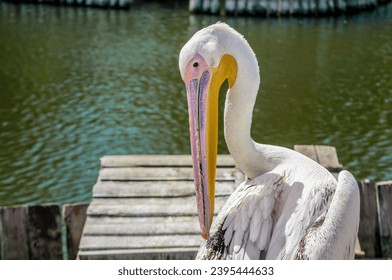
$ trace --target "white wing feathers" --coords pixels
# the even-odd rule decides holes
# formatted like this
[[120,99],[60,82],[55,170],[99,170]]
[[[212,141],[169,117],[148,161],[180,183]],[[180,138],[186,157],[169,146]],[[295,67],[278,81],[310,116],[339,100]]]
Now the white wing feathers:
[[234,200],[229,202],[230,204],[226,212],[228,214],[222,227],[224,234],[224,240],[225,244],[228,248],[228,255],[235,259],[259,259],[260,253],[268,248],[272,230],[272,214],[275,200],[281,190],[282,180],[282,176],[277,174],[267,173],[252,180],[241,184]]
[[285,228],[286,242],[284,253],[278,258],[288,259],[292,259],[298,247],[300,241],[303,237],[308,227],[315,223],[315,222],[321,215],[327,211],[331,200],[330,198],[333,194],[336,184],[334,181],[323,181],[324,183],[314,182],[314,187],[310,189],[310,193],[307,195],[302,193],[300,198],[297,203],[296,209],[289,219]]

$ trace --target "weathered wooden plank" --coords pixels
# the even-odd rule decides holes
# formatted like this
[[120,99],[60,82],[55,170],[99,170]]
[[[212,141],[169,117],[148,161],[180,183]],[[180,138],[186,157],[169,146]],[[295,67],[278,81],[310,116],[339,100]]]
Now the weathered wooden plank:
[[28,231],[30,259],[43,259],[47,260],[56,259],[62,259],[62,247],[61,224],[61,211],[59,205],[39,205],[37,206],[29,206],[28,215]]
[[381,257],[380,237],[378,233],[379,229],[378,219],[377,200],[377,195],[375,185],[373,181],[366,179],[358,182],[359,186],[360,196],[360,221],[358,235],[359,241],[361,245],[362,250],[364,251],[367,258],[374,258]]
[[[192,168],[188,167],[173,167],[169,168],[159,167],[155,167],[151,168],[147,167],[138,167],[126,168],[120,167],[122,168],[105,168],[100,170],[99,179],[103,181],[109,180],[124,181],[132,180],[137,181],[181,181],[188,180],[193,181],[193,172]],[[232,168],[217,168],[216,180],[222,181],[226,181],[235,180],[234,169]]]
[[112,250],[100,250],[80,251],[78,254],[81,260],[194,260],[196,256],[199,246],[194,247],[182,248],[169,248],[157,249],[153,248],[145,249],[134,249]]
[[1,217],[0,222],[2,225],[2,245],[1,258],[11,260],[24,260],[29,259],[28,236],[27,232],[28,210],[27,206],[17,206],[15,207],[3,207],[0,212]]
[[294,145],[294,150],[299,152],[304,155],[317,162],[318,162],[317,154],[315,149],[314,145]]
[[90,217],[86,222],[84,233],[84,235],[159,235],[182,234],[196,234],[200,233],[198,218],[195,216],[183,216],[181,217]]
[[339,163],[336,148],[332,146],[320,145],[295,145],[293,149],[301,153],[315,161],[319,163],[323,166],[328,169],[339,169],[343,166]]
[[148,236],[88,236],[84,235],[84,237],[81,241],[80,246],[80,251],[95,250],[104,250],[127,249],[137,249],[160,248],[179,248],[196,247],[202,245],[203,239],[199,234],[191,235],[184,235],[172,234],[170,235]]
[[385,182],[381,182],[376,185],[378,192],[378,201],[379,209],[378,217],[380,228],[381,254],[383,258],[392,258],[392,181],[387,181]]
[[[190,155],[117,155],[115,156],[111,155],[109,156],[105,156],[101,158],[101,167],[154,167],[180,167],[178,166],[187,167],[192,167],[192,159]],[[226,167],[234,167],[235,164],[234,161],[230,155],[218,155],[217,160],[217,166]]]
[[339,163],[336,148],[332,146],[319,145],[315,145],[315,149],[317,157],[317,162],[318,162],[323,166],[328,169],[339,169],[343,166]]
[[[176,181],[162,181],[158,182],[154,181],[130,181],[125,182],[119,181],[100,181],[93,187],[93,198],[108,198],[113,197],[122,198],[126,197],[130,198],[155,197],[176,197],[195,196],[195,187],[193,181],[184,181],[180,182]],[[235,190],[234,182],[226,181],[224,182],[216,182],[216,196],[229,195]]]
[[88,204],[84,203],[82,204],[67,204],[63,206],[63,217],[65,224],[66,228],[67,244],[67,251],[68,259],[75,259],[77,254],[80,240],[82,235],[83,229],[86,219],[87,213],[86,215]]
[[[91,202],[87,212],[88,215],[95,216],[116,216],[139,217],[152,216],[182,216],[197,215],[196,201],[195,197],[186,197],[181,199],[175,198],[168,198],[164,199],[158,198],[123,199],[95,199]],[[227,198],[228,197],[217,197],[215,200],[215,214],[222,207]]]

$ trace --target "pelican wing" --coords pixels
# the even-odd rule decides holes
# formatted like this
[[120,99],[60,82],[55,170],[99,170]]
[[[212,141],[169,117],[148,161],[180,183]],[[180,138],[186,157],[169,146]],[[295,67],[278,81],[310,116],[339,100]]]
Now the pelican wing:
[[[254,179],[242,183],[230,197],[215,221],[216,234],[212,234],[212,240],[207,242],[200,250],[197,258],[211,258],[211,254],[208,252],[211,245],[216,243],[217,235],[222,235],[222,242],[219,251],[224,251],[224,255],[219,255],[218,258],[239,259],[259,259],[262,252],[267,249],[270,241],[273,223],[272,218],[275,200],[278,196],[283,184],[281,175],[272,173],[266,173]],[[216,258],[215,254],[212,258]]]
[[[278,259],[291,259],[295,258],[295,254],[298,249],[300,242],[309,227],[310,227],[321,217],[326,213],[331,202],[331,198],[336,188],[336,180],[329,180],[321,177],[319,181],[316,180],[310,184],[310,188],[303,188],[302,183],[294,183],[288,199],[285,204],[285,209],[283,210],[283,214],[280,218],[274,231],[273,242],[274,247],[269,248],[269,250],[267,258]],[[280,251],[280,253],[276,255],[276,250]]]
[[359,222],[360,201],[358,185],[354,177],[347,171],[343,171],[339,173],[337,187],[328,211],[315,222],[308,230],[306,234],[300,243],[299,249],[296,255],[296,259],[353,259],[355,254],[355,243],[358,230]]

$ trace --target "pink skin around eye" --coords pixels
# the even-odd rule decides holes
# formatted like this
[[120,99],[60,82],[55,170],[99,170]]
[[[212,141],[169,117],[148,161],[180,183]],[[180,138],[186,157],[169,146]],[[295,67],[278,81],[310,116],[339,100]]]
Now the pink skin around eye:
[[192,80],[195,79],[200,79],[201,76],[204,71],[208,69],[208,65],[204,59],[200,54],[196,54],[188,63],[185,69],[185,73],[184,82],[187,83]]

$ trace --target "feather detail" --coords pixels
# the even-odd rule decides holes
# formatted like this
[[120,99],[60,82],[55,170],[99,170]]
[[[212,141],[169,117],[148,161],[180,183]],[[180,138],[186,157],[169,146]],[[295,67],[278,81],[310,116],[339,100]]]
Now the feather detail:
[[253,216],[251,220],[251,227],[255,227],[259,226],[262,221],[262,211],[258,208],[256,208],[256,209]]
[[243,209],[245,210],[240,212],[241,220],[241,230],[243,231],[247,231],[245,230],[249,227],[250,219],[248,216],[246,209]]
[[234,234],[232,242],[234,243],[233,252],[234,253],[238,253],[241,248],[244,232],[240,230],[239,231],[235,231]]
[[262,224],[258,224],[255,226],[254,227],[252,222],[250,228],[250,233],[249,237],[251,242],[255,242],[258,238],[260,233],[260,229],[262,228]]
[[268,197],[268,199],[263,199],[263,203],[265,204],[263,209],[263,219],[265,220],[271,218],[271,214],[272,212],[274,199],[272,197]]
[[256,199],[254,198],[250,200],[248,209],[247,213],[249,218],[253,217],[255,210],[258,205],[259,201],[260,203],[259,199]]
[[[229,250],[229,255],[232,255],[234,250],[234,244],[233,237],[230,243]],[[234,231],[233,234],[234,236]]]
[[235,213],[233,212],[229,212],[231,213],[227,216],[223,225],[222,228],[224,231],[231,223],[232,225],[235,215]]
[[234,231],[234,226],[232,222],[226,229],[224,234],[224,238],[225,246],[228,246],[232,239]]
[[260,250],[257,248],[255,243],[249,240],[246,245],[244,257],[244,259],[249,260],[254,260],[259,259],[260,255]]
[[258,249],[260,250],[264,250],[266,247],[270,237],[271,231],[272,221],[270,220],[268,220],[263,223],[263,227],[261,230],[260,235],[256,243]]
[[245,250],[243,247],[239,247],[241,248],[237,251],[239,252],[234,251],[233,256],[233,260],[243,260],[243,258]]
[[234,231],[240,231],[241,227],[241,215],[237,214],[239,213],[237,212],[234,218],[234,222],[233,220],[234,226]]

